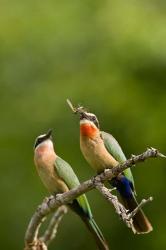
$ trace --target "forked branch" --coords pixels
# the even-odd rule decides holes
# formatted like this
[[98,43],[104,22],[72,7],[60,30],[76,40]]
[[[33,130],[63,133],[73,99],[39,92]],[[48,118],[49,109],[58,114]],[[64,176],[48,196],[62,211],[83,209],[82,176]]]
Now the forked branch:
[[[57,226],[61,220],[62,216],[68,211],[61,205],[65,205],[75,199],[79,196],[95,188],[100,191],[104,197],[112,203],[115,209],[116,213],[118,213],[127,226],[133,230],[132,222],[132,218],[142,206],[152,200],[152,198],[142,200],[142,201],[135,210],[130,213],[128,213],[122,204],[118,201],[117,197],[111,194],[111,193],[103,184],[104,181],[109,180],[121,173],[126,169],[146,160],[150,158],[162,157],[166,158],[163,154],[162,154],[156,149],[152,148],[148,148],[146,151],[139,155],[133,155],[127,160],[123,163],[118,165],[112,169],[107,169],[102,173],[84,182],[77,187],[65,193],[56,195],[57,196],[52,196],[44,200],[42,204],[38,208],[32,217],[28,226],[25,236],[25,250],[47,250],[47,245],[55,236],[55,231],[57,230]],[[42,223],[45,219],[48,214],[55,211],[56,207],[58,209],[51,222],[48,228],[43,237],[38,237],[39,231],[38,233],[40,227]]]
[[137,207],[131,212],[128,211],[119,201],[117,197],[118,196],[113,195],[110,191],[110,190],[105,187],[103,183],[99,182],[96,182],[96,188],[106,199],[107,200],[114,206],[115,210],[115,211],[120,217],[129,229],[130,227],[135,235],[136,231],[135,228],[133,225],[133,219],[134,215],[138,212],[138,210],[146,204],[153,200],[152,196],[147,199],[143,199]]

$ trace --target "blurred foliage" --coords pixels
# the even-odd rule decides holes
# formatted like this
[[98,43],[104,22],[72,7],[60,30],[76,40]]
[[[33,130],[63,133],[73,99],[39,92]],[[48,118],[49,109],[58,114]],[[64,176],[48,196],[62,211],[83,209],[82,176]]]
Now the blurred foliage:
[[[0,217],[1,249],[8,249],[17,250],[22,248],[25,231],[30,218],[38,205],[47,194],[37,175],[33,162],[33,144],[36,136],[47,131],[48,128],[53,128],[56,151],[71,164],[81,180],[85,180],[94,174],[81,155],[79,147],[79,131],[78,118],[72,115],[65,102],[68,96],[75,104],[81,103],[98,115],[102,129],[112,133],[118,140],[122,146],[127,156],[141,152],[149,145],[156,147],[166,154],[166,133],[165,127],[166,93],[166,2],[161,0],[131,0],[125,1],[119,0],[107,1],[76,0],[70,1],[37,0],[22,1],[0,0],[0,90],[1,124],[0,134],[1,138],[1,206]],[[141,167],[133,169],[139,200],[150,195],[154,196],[154,202],[145,208],[146,212],[153,224],[154,230],[151,234],[142,236],[134,236],[118,218],[111,206],[95,191],[88,193],[94,216],[109,242],[112,249],[141,249],[162,250],[166,248],[165,235],[166,231],[165,222],[166,205],[164,200],[165,194],[165,160],[150,160]],[[62,222],[56,239],[49,249],[95,249],[94,243],[82,222],[74,214],[69,213]]]

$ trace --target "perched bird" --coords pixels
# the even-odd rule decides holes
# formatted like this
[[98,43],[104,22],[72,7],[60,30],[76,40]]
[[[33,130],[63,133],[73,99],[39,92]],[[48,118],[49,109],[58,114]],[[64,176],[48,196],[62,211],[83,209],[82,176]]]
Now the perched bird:
[[[74,112],[80,114],[80,146],[82,153],[89,164],[97,173],[101,173],[104,169],[108,168],[112,168],[125,161],[126,158],[120,146],[114,137],[106,132],[100,131],[99,122],[97,118],[94,114],[86,112],[82,108],[74,109],[69,100],[68,102],[69,106],[71,107]],[[117,189],[120,194],[123,203],[126,209],[127,209],[131,212],[136,208],[138,204],[135,197],[135,189],[133,177],[130,169],[128,168],[121,174],[114,178],[110,181],[111,185]],[[136,233],[140,234],[141,233],[148,233],[152,231],[152,227],[150,223],[145,215],[141,209],[137,213],[133,218],[133,223]]]
[[[80,184],[78,179],[71,166],[65,161],[61,158],[55,153],[52,138],[52,132],[50,129],[46,134],[38,136],[35,142],[34,151],[34,161],[39,175],[43,183],[47,187],[48,191],[55,195],[55,194],[67,192],[71,189],[76,187]],[[81,195],[76,199],[71,202],[68,206],[78,215],[79,215],[82,220],[86,225],[88,229],[91,233],[96,242],[97,245],[100,250],[109,250],[108,246],[101,232],[93,218],[91,210],[87,199],[85,195]]]

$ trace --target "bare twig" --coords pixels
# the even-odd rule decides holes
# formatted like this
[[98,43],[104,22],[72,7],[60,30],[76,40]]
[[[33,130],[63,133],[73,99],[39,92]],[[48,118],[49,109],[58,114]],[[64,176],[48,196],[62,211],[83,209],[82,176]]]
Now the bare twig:
[[128,210],[126,210],[126,209],[118,200],[117,196],[111,194],[110,190],[105,187],[101,182],[96,182],[96,188],[106,199],[107,200],[112,203],[114,207],[116,212],[122,219],[125,223],[126,223],[127,227],[132,228],[132,229],[135,234],[135,230],[132,223],[132,217],[129,221],[128,216]]
[[[132,155],[132,157],[123,163],[118,165],[112,169],[107,169],[102,173],[84,182],[77,187],[65,193],[56,195],[56,197],[52,196],[50,197],[40,205],[35,213],[32,217],[27,229],[25,236],[25,245],[28,246],[32,245],[32,246],[36,244],[37,241],[38,243],[42,242],[38,240],[38,231],[42,222],[43,222],[46,216],[57,208],[70,202],[79,196],[97,187],[100,192],[103,188],[102,184],[100,185],[98,184],[111,179],[121,173],[126,169],[133,166],[138,163],[145,161],[146,159],[160,157],[166,157],[156,149],[152,148],[148,148],[145,152],[141,154],[136,156]],[[120,205],[116,207],[116,202],[113,202],[116,212],[121,215],[124,222],[125,220],[124,206]],[[109,194],[109,199],[115,201],[117,198],[111,194],[111,197]],[[28,248],[25,250],[37,250],[37,248]],[[134,215],[130,215],[129,222]],[[129,223],[128,226],[131,227],[130,222]],[[42,250],[45,248],[41,248]]]
[[138,211],[145,205],[150,202],[153,201],[153,197],[149,197],[148,199],[141,199],[143,200],[139,203],[141,204],[138,204],[138,205],[132,212],[128,214],[129,219],[133,218]]
[[[44,235],[40,238],[38,236],[40,227],[42,223],[46,218],[45,213],[48,213],[48,211],[46,208],[47,205],[51,199],[54,199],[54,196],[49,196],[51,197],[46,197],[43,202],[38,208],[36,212],[31,219],[25,236],[25,246],[24,250],[47,250],[47,246],[53,239],[56,235],[56,232],[60,222],[61,222],[63,215],[67,213],[67,207],[65,206],[60,206],[57,210],[53,216],[47,229]],[[49,211],[52,212],[50,209]]]
[[133,211],[129,213],[129,212],[119,201],[117,197],[117,196],[111,194],[110,190],[105,187],[101,182],[96,181],[96,188],[109,202],[111,202],[114,207],[116,212],[120,217],[126,225],[127,227],[132,229],[133,233],[136,233],[136,231],[133,225],[133,221],[132,219],[139,210],[142,207],[146,204],[153,200],[153,198],[151,197],[147,199],[143,199]]
[[55,238],[57,231],[59,225],[64,215],[65,214],[66,214],[68,210],[66,206],[62,206],[57,209],[57,210],[54,214],[51,220],[47,229],[44,234],[44,235],[39,239],[47,245]]
[[24,250],[48,250],[48,249],[44,242],[43,242],[38,239],[37,240],[33,242],[30,244],[30,243],[25,245],[25,246]]

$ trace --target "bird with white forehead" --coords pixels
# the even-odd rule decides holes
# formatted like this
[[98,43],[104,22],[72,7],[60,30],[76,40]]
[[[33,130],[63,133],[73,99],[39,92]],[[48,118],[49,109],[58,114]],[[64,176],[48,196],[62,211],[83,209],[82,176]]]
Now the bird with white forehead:
[[[54,146],[52,138],[52,130],[50,130],[45,134],[41,135],[37,137],[34,147],[34,161],[39,175],[44,185],[45,185],[49,192],[55,195],[59,193],[63,193],[68,191],[73,188],[77,187],[80,183],[78,179],[71,166],[65,161],[57,155],[54,149]],[[84,193],[69,204],[68,203],[69,208],[75,212],[82,220],[85,224],[92,235],[97,245],[99,250],[109,250],[109,248],[104,237],[92,216],[92,213],[87,199]]]
[[[127,160],[120,146],[116,140],[112,135],[100,130],[99,122],[95,114],[89,113],[82,107],[75,108],[68,99],[67,101],[68,104],[74,113],[79,115],[80,119],[80,146],[82,153],[86,160],[89,164],[97,173],[101,173],[105,169],[112,168]],[[130,169],[128,168],[121,174],[111,180],[110,184],[117,189],[121,197],[122,201],[124,205],[130,212],[134,210],[138,205],[135,196],[135,189],[134,180]],[[135,232],[139,234],[144,233],[148,233],[152,231],[152,227],[149,221],[141,209],[140,209],[133,218],[133,223],[135,228]]]

